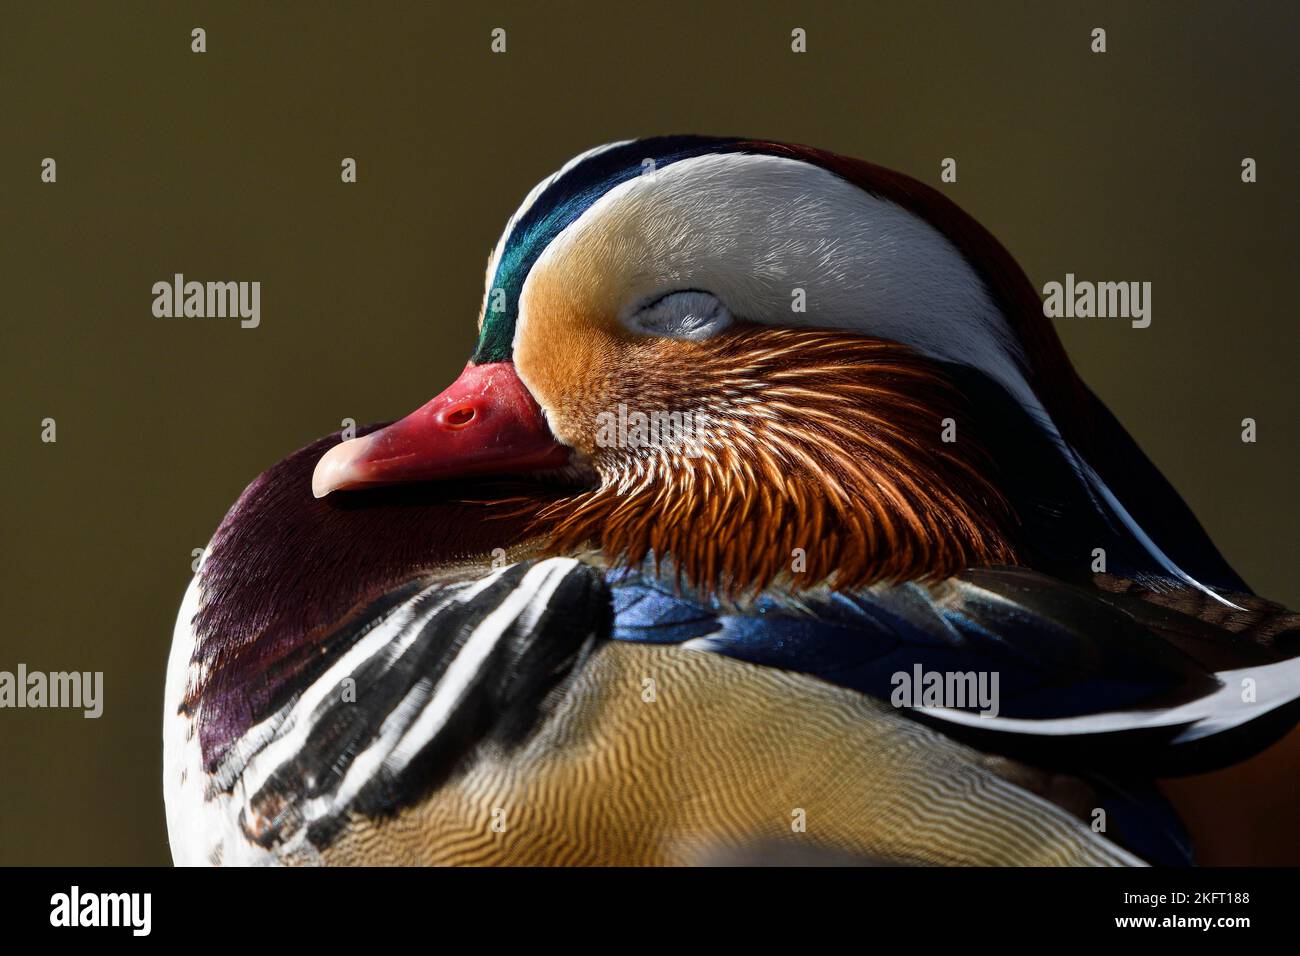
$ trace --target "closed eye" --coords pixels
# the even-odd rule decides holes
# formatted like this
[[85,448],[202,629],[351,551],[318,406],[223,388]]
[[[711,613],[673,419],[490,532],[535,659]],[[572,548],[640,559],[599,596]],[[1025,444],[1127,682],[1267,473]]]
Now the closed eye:
[[731,324],[733,320],[729,311],[713,294],[700,290],[682,290],[666,294],[634,311],[624,319],[625,327],[638,334],[697,341],[709,338]]

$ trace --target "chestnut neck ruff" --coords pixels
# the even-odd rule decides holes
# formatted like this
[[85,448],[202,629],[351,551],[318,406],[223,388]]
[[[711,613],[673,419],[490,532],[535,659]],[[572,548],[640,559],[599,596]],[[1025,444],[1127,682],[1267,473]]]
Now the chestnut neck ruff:
[[692,586],[731,596],[755,592],[771,584],[800,588],[824,583],[839,588],[907,580],[943,578],[971,565],[1016,564],[1011,508],[990,480],[990,465],[964,400],[937,366],[903,345],[838,332],[742,327],[702,346],[694,342],[685,362],[677,342],[664,342],[650,364],[657,370],[651,385],[629,370],[603,377],[602,394],[585,397],[591,416],[623,406],[648,414],[690,412],[695,444],[661,443],[651,448],[593,448],[589,461],[601,479],[597,488],[542,505],[533,528],[549,541],[547,553],[570,553],[595,546],[614,564],[667,558]]

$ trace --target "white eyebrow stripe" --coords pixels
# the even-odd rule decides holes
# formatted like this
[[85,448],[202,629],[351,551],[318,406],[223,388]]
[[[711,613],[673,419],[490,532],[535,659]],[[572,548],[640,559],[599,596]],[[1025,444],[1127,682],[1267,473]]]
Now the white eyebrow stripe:
[[[585,307],[651,299],[678,289],[695,288],[713,293],[736,316],[767,325],[835,328],[899,341],[933,357],[979,367],[1020,396],[1028,391],[1020,367],[1020,345],[974,267],[942,232],[911,212],[809,162],[761,153],[723,152],[687,158],[615,185],[548,243],[523,282],[515,341],[529,321],[528,303],[536,286],[559,284]],[[792,293],[797,287],[806,290],[807,311],[792,311]]]

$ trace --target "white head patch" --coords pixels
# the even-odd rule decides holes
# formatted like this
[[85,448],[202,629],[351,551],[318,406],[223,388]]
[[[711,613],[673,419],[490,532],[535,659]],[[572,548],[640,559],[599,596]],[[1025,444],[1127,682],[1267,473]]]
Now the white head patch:
[[542,285],[561,289],[580,308],[604,310],[627,321],[638,309],[676,293],[694,291],[711,293],[732,316],[767,325],[836,328],[901,342],[935,358],[974,365],[1008,387],[1023,400],[1029,393],[1018,368],[1019,346],[975,270],[947,238],[923,219],[811,163],[769,155],[722,153],[688,159],[628,180],[610,190],[556,237],[537,260],[523,285],[516,336],[526,323],[531,290]]

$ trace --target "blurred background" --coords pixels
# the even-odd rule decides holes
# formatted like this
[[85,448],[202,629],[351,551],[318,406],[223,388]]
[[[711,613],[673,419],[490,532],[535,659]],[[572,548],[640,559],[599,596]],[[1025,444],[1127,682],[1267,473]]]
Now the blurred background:
[[[1061,319],[1056,325],[1081,373],[1181,491],[1230,561],[1262,595],[1300,606],[1295,277],[1300,208],[1296,183],[1299,6],[1289,3],[979,3],[746,3],[448,5],[425,3],[8,4],[0,16],[0,224],[0,380],[5,467],[0,470],[0,669],[104,671],[105,714],[92,721],[73,711],[0,710],[0,864],[167,864],[161,781],[162,687],[172,626],[193,558],[246,483],[267,466],[342,422],[398,418],[441,390],[469,356],[488,251],[527,190],[577,152],[609,140],[677,132],[732,134],[807,143],[897,168],[945,190],[1008,245],[1037,287],[1064,278],[1152,281],[1153,324],[1141,332],[1118,320]],[[151,286],[179,271],[192,279],[261,281],[261,327],[244,330],[235,319],[155,319]],[[958,183],[939,183],[942,158],[958,160]],[[340,182],[342,158],[357,159],[358,183]],[[1241,183],[1242,158],[1258,160],[1258,183]],[[1258,420],[1258,443],[1241,443],[1242,418]],[[1092,28],[1106,28],[1108,52],[1090,53]],[[506,29],[507,53],[490,53],[490,30]],[[43,418],[57,419],[57,444],[39,440]],[[44,157],[57,160],[57,184],[39,181]],[[807,30],[807,54],[790,52],[793,28]],[[207,53],[191,53],[193,28],[206,29]],[[1279,787],[1261,763],[1258,785]]]

